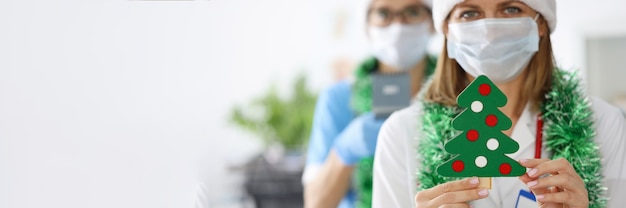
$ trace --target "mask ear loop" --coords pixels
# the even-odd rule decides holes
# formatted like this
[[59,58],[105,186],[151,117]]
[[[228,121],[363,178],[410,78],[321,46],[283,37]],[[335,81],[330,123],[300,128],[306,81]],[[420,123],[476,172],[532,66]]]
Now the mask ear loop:
[[534,18],[533,20],[535,21],[539,20],[537,19],[542,15],[539,13],[537,13]]

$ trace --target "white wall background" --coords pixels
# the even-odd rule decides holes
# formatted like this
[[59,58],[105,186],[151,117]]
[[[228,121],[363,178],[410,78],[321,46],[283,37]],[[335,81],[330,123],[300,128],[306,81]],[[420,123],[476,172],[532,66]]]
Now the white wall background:
[[[320,46],[315,45],[323,35],[314,28],[320,28],[312,2],[239,0],[235,1],[216,0],[192,2],[91,1],[0,1],[0,208],[57,207],[61,208],[192,207],[198,182],[205,182],[211,187],[210,198],[222,198],[227,163],[249,157],[259,148],[257,140],[232,128],[225,122],[228,109],[234,104],[244,102],[268,88],[271,81],[286,83],[301,69],[305,68],[310,58]],[[330,72],[308,69],[314,84],[321,85]]]
[[615,101],[619,96],[622,100],[626,98],[626,82],[623,81],[626,77],[626,69],[624,68],[626,65],[626,34],[625,36],[612,38],[608,37],[589,39],[586,43],[587,49],[589,53],[587,55],[588,65],[591,69],[588,74],[589,86],[589,93],[606,100]]
[[[262,92],[273,82],[285,87],[301,68],[310,75],[313,87],[318,89],[331,83],[328,59],[336,53],[348,53],[352,57],[359,57],[364,49],[361,39],[338,39],[331,36],[333,15],[352,3],[329,0],[316,1],[256,0],[160,1],[153,2],[114,0],[43,0],[35,1],[1,0],[0,5],[0,207],[5,208],[135,208],[139,207],[166,208],[193,207],[199,183],[207,185],[207,198],[212,201],[228,201],[235,190],[226,167],[243,162],[260,150],[260,145],[253,137],[229,126],[225,120],[229,108],[236,103],[242,103]],[[559,27],[553,37],[558,59],[565,66],[585,66],[585,38],[591,35],[626,35],[626,25],[617,23],[626,19],[626,3],[621,0],[560,0]],[[357,27],[349,24],[350,32]]]

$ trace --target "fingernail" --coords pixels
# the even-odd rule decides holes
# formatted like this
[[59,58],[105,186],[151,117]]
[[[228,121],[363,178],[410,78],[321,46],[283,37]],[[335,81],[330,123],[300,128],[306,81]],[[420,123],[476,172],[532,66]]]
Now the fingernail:
[[527,184],[528,187],[532,187],[536,185],[538,182],[536,181],[532,181],[528,183]]
[[529,161],[528,159],[522,159],[521,158],[520,163],[525,163]]
[[535,197],[538,201],[544,199],[544,195],[536,195]]
[[479,183],[479,179],[476,177],[472,177],[470,180],[470,184],[475,185]]
[[488,191],[485,189],[480,190],[478,193],[480,196],[487,196],[488,195]]
[[528,173],[529,176],[532,177],[537,173],[537,169],[531,169]]

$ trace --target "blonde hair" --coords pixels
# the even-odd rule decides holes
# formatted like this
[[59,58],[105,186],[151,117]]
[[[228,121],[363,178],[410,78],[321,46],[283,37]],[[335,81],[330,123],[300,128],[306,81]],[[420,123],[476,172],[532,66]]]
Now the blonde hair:
[[[470,82],[470,81],[462,67],[453,59],[449,58],[447,51],[447,37],[444,41],[444,46],[438,61],[431,85],[425,90],[424,99],[427,102],[432,102],[442,104],[448,106],[452,106],[457,105],[456,98]],[[552,78],[555,67],[552,48],[549,33],[547,33],[539,40],[539,50],[531,59],[526,69],[527,73],[523,73],[519,76],[525,76],[522,88],[525,89],[521,93],[522,100],[529,100],[533,102],[532,110],[538,110],[545,97],[544,95],[550,90],[551,86]],[[545,24],[540,24],[545,27],[546,31],[550,31]]]

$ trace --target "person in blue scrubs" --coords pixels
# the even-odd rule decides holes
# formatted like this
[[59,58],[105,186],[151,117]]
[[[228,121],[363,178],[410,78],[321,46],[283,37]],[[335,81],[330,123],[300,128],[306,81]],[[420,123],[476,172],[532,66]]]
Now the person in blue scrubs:
[[416,95],[425,79],[431,74],[436,64],[434,59],[428,57],[426,51],[429,40],[434,31],[431,14],[431,0],[368,0],[368,7],[364,14],[367,24],[366,32],[370,43],[372,57],[362,62],[355,71],[355,80],[342,80],[321,93],[316,106],[310,142],[308,148],[306,165],[302,180],[305,188],[305,207],[335,207],[348,208],[355,207],[359,199],[358,207],[371,207],[371,195],[363,188],[358,194],[351,185],[357,164],[370,160],[369,166],[358,167],[359,170],[365,169],[370,175],[358,179],[369,185],[371,192],[371,167],[379,129],[385,120],[376,118],[371,111],[372,98],[371,75],[375,73],[388,74],[404,72],[411,79],[411,94]]

